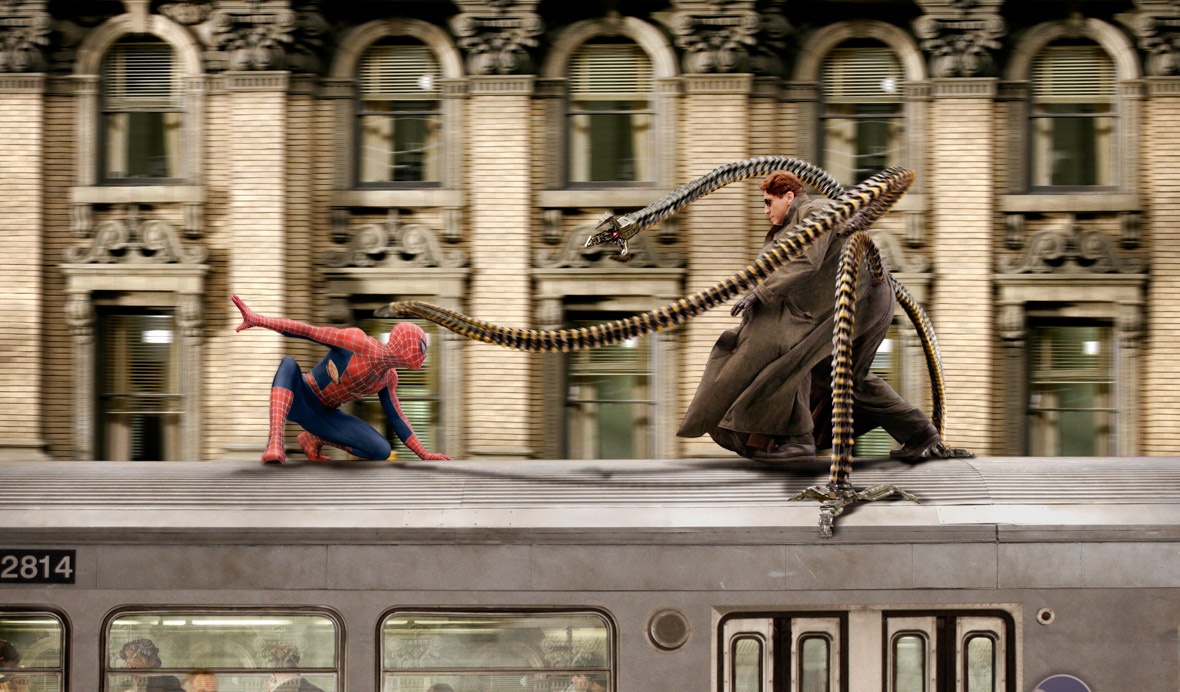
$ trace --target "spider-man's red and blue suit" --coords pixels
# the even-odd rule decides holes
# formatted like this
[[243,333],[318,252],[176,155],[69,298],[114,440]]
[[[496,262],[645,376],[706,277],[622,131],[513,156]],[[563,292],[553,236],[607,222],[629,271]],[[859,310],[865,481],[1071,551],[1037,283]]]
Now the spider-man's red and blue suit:
[[303,338],[331,349],[307,375],[303,374],[297,362],[290,356],[283,358],[273,381],[270,396],[270,416],[268,440],[261,460],[265,463],[284,463],[283,437],[286,420],[292,420],[305,429],[296,439],[311,461],[331,461],[320,453],[324,445],[340,448],[357,457],[373,460],[391,459],[391,445],[386,438],[366,422],[339,410],[341,405],[374,393],[378,395],[383,409],[399,439],[423,460],[451,460],[447,456],[427,451],[419,441],[402,411],[396,395],[397,377],[396,368],[420,369],[427,355],[427,336],[420,326],[409,323],[398,323],[391,329],[388,343],[383,344],[356,328],[318,327],[291,319],[269,317],[257,314],[236,295],[231,298],[242,314],[243,321],[236,331],[259,326],[289,337]]

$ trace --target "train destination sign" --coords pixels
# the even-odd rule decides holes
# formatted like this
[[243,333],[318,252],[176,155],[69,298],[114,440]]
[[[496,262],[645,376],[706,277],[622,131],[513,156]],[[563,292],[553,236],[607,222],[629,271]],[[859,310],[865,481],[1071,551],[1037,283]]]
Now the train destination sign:
[[30,550],[0,549],[0,585],[13,584],[75,584],[76,550]]

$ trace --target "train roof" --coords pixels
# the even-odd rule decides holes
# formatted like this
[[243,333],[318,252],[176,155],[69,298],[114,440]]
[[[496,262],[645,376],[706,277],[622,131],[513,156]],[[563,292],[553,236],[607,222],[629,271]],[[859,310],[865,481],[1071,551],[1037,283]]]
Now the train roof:
[[[811,542],[818,538],[818,503],[788,499],[808,486],[827,483],[827,463],[768,466],[739,459],[679,459],[675,460],[567,460],[291,463],[282,467],[243,462],[0,462],[0,526],[7,543],[67,540],[89,542],[184,542],[205,534],[223,541],[335,542],[638,541],[705,543]],[[857,460],[851,477],[856,488],[891,482],[918,496],[921,505],[894,499],[855,506],[837,520],[836,541],[899,541],[1174,540],[1180,537],[1180,458],[1031,458],[991,457],[907,464],[885,459]]]

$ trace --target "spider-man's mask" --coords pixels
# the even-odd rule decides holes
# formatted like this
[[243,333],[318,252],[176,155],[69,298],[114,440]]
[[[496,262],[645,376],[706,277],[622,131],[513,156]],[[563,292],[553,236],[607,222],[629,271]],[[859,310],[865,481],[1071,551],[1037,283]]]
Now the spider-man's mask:
[[416,370],[421,368],[427,354],[427,336],[424,330],[417,325],[410,323],[398,323],[391,329],[388,342],[385,347],[387,352],[394,357],[394,367]]

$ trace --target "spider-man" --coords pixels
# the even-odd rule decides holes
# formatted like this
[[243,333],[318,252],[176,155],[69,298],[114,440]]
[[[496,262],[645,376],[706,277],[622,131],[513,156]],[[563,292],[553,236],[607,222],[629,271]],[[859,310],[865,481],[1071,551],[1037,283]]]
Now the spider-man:
[[388,343],[383,345],[357,328],[317,327],[291,319],[266,317],[253,312],[237,295],[231,297],[244,319],[235,331],[261,326],[289,337],[302,338],[329,347],[329,353],[305,376],[292,356],[284,357],[273,380],[270,397],[270,425],[267,445],[261,459],[265,463],[285,463],[283,437],[286,420],[294,421],[306,429],[296,440],[311,461],[331,461],[320,453],[324,445],[333,446],[365,459],[382,460],[391,458],[391,445],[387,439],[365,421],[338,410],[340,405],[377,392],[383,408],[399,439],[423,460],[451,460],[447,456],[427,451],[417,439],[396,398],[397,375],[395,368],[420,369],[426,357],[427,345],[426,334],[419,326],[409,323],[398,323],[391,329]]

